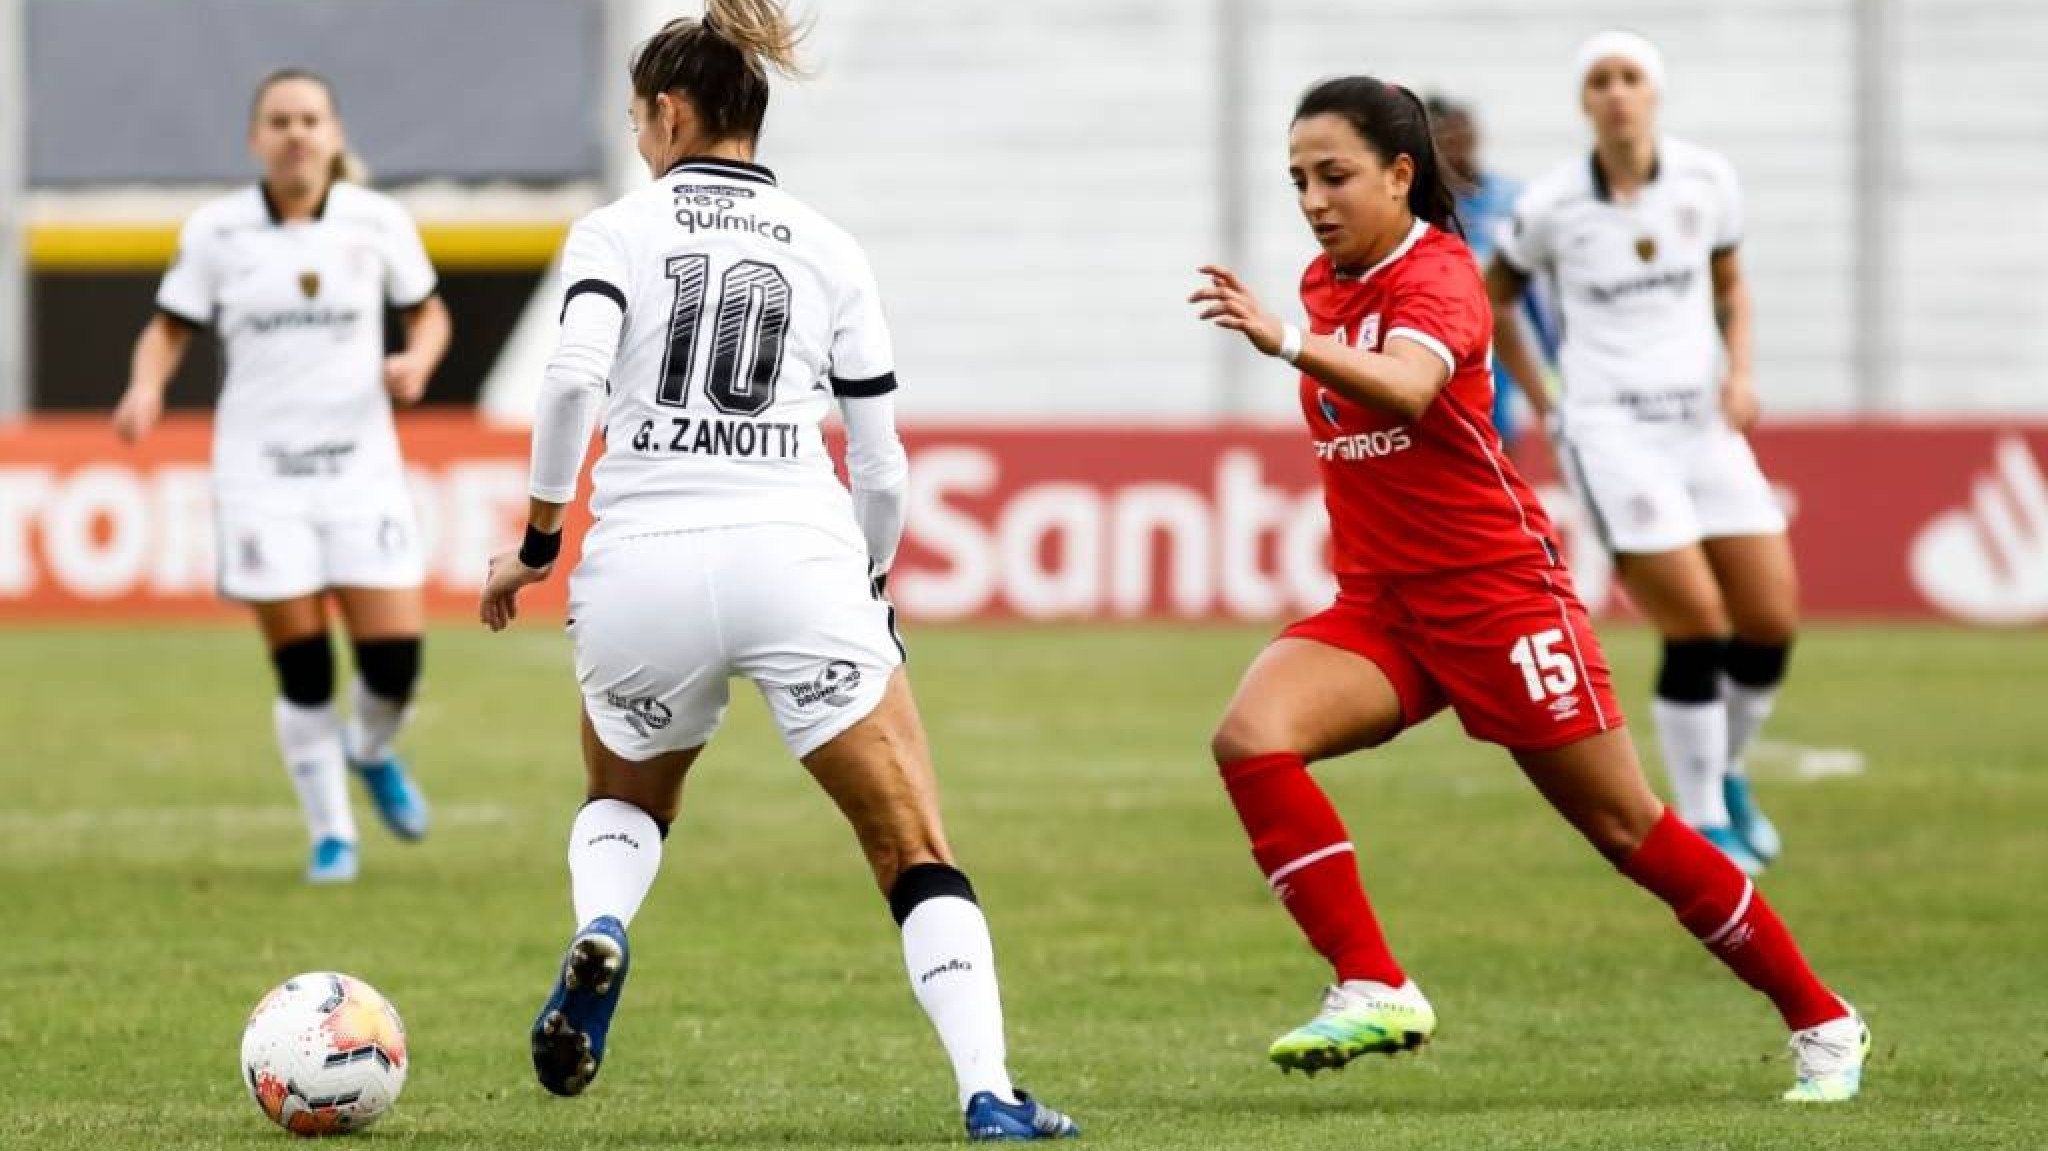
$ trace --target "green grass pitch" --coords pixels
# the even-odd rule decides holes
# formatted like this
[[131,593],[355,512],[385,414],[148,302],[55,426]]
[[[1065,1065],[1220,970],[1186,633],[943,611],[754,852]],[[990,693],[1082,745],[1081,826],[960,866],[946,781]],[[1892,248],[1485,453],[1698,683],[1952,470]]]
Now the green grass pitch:
[[[1821,970],[1864,1008],[1878,1036],[1864,1100],[1843,1108],[1797,1111],[1774,1102],[1791,1075],[1775,1016],[1549,814],[1503,755],[1441,720],[1381,751],[1324,767],[1396,949],[1436,1002],[1444,1026],[1427,1053],[1305,1080],[1264,1064],[1265,1042],[1313,1012],[1324,973],[1259,880],[1205,753],[1206,733],[1263,632],[1235,628],[914,629],[912,669],[940,762],[950,833],[994,923],[1018,1079],[1083,1122],[1086,1146],[1109,1148],[1771,1148],[2040,1148],[2048,1136],[2048,646],[2040,636],[1923,629],[1820,629],[1803,641],[1772,740],[1861,751],[1865,772],[1781,748],[1757,762],[1761,793],[1789,839],[1789,854],[1764,885]],[[563,835],[581,794],[567,644],[533,619],[503,637],[455,627],[431,636],[423,706],[406,744],[440,820],[426,844],[401,846],[365,818],[364,878],[346,890],[302,886],[303,838],[270,743],[268,671],[251,627],[0,631],[0,919],[0,1148],[283,1147],[243,1091],[235,1062],[241,1022],[261,992],[297,970],[333,968],[364,976],[394,999],[409,1026],[415,1065],[399,1108],[356,1143],[383,1148],[909,1147],[960,1144],[949,1072],[907,989],[894,929],[837,814],[782,751],[748,689],[691,781],[661,880],[635,928],[635,969],[602,1077],[583,1099],[556,1101],[532,1083],[524,1034],[570,928]],[[1616,630],[1610,648],[1633,715],[1642,713],[1651,649],[1642,633]]]

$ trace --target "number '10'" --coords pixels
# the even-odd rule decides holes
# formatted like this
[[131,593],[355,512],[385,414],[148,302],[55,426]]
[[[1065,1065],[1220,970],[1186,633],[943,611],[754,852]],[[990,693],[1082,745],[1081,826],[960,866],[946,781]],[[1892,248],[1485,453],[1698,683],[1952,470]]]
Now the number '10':
[[[724,414],[757,416],[772,406],[789,324],[791,287],[776,266],[748,259],[735,264],[721,277],[711,333],[711,349],[704,391],[714,407]],[[666,276],[676,284],[658,400],[664,406],[687,407],[698,341],[703,326],[710,257],[702,253],[673,256],[666,261]]]

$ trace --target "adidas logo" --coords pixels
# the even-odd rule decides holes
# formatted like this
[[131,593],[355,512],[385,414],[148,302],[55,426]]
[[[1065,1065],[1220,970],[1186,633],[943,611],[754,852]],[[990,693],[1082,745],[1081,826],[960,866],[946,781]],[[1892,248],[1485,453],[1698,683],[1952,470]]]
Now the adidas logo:
[[2048,480],[2024,437],[2009,433],[1995,443],[1991,470],[1974,477],[1967,506],[1944,512],[1923,528],[1912,544],[1908,566],[1916,587],[1928,600],[1951,614],[1971,622],[2000,625],[2028,624],[2048,620]]

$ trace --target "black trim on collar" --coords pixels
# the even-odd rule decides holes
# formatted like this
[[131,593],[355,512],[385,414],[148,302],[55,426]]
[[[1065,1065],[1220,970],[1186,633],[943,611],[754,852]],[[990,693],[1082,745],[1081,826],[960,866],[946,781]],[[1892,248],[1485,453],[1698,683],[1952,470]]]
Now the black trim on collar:
[[[1612,202],[1612,192],[1609,183],[1602,170],[1597,150],[1589,154],[1589,169],[1595,198],[1602,202]],[[1653,153],[1652,162],[1646,183],[1654,183],[1661,175],[1661,153]]]
[[760,183],[776,186],[778,182],[774,173],[767,167],[745,161],[719,157],[685,157],[673,165],[664,175],[664,179],[686,171]]
[[[285,223],[265,180],[259,182],[258,187],[268,219],[271,224],[280,226]],[[315,222],[322,220],[328,205],[333,187],[333,181],[329,182],[313,212],[311,218]]]

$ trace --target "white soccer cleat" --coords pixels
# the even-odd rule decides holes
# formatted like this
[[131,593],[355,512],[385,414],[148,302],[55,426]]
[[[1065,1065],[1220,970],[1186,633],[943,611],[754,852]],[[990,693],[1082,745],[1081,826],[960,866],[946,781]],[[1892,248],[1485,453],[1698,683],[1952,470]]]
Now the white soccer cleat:
[[1795,1032],[1788,1041],[1796,1062],[1796,1084],[1781,1097],[1786,1101],[1801,1103],[1822,1103],[1845,1102],[1855,1098],[1860,1090],[1862,1071],[1872,1044],[1869,1029],[1852,1007],[1847,1016]]
[[1363,1054],[1390,1054],[1415,1050],[1430,1040],[1437,1027],[1436,1013],[1412,979],[1399,988],[1368,981],[1353,981],[1329,988],[1316,1018],[1273,1041],[1268,1057],[1285,1071],[1302,1070],[1312,1075],[1319,1070],[1340,1068]]

